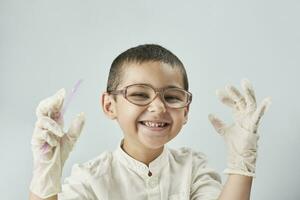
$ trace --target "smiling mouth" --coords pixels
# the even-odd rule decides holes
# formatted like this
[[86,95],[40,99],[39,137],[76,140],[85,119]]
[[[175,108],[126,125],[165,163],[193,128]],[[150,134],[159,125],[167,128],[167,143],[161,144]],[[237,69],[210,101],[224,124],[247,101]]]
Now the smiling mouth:
[[168,126],[169,124],[170,123],[162,122],[157,122],[145,121],[141,121],[138,123],[142,123],[141,124],[150,128],[163,128]]

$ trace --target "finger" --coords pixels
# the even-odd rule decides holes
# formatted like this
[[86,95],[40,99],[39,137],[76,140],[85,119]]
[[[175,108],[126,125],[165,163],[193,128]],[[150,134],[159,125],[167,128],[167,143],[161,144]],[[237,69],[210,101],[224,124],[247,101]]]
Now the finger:
[[45,99],[40,102],[36,110],[36,113],[37,117],[46,116],[50,117],[53,119],[57,118],[61,109],[65,96],[66,92],[64,88],[63,88],[58,91],[52,96]]
[[236,107],[235,101],[228,95],[226,91],[222,90],[218,90],[217,89],[216,94],[221,102],[226,105],[233,109],[237,108]]
[[51,152],[51,146],[46,142],[40,147],[42,148],[40,148],[43,154],[48,154],[46,153]]
[[225,133],[224,129],[225,131],[226,124],[221,120],[217,117],[212,114],[208,114],[210,115],[208,117],[211,123],[217,132],[221,135],[222,135]]
[[257,106],[255,94],[254,90],[249,80],[245,79],[243,79],[241,84],[244,92],[245,94],[245,98],[247,106],[247,108],[251,111],[252,111],[256,110]]
[[59,142],[57,141],[59,140],[58,137],[57,137],[50,132],[45,130],[45,131],[42,132],[41,136],[44,141],[51,147],[53,147],[57,146]]
[[61,137],[65,134],[64,133],[61,127],[57,122],[52,119],[48,117],[42,117],[38,118],[38,119],[36,123],[36,126],[40,128],[40,129],[47,130],[53,134],[59,137]]
[[36,126],[34,129],[33,134],[31,141],[31,144],[32,146],[36,146],[41,147],[44,143],[45,142],[40,135],[41,135],[41,133],[43,130]]
[[46,142],[49,146],[54,147],[58,145],[58,137],[51,133],[50,131],[41,129],[40,128],[36,128],[35,131],[32,142],[32,145],[39,146],[41,149]]
[[67,136],[75,142],[78,138],[79,137],[85,122],[85,116],[83,112],[79,114],[73,119],[73,121],[71,123],[70,128],[69,128]]
[[229,95],[235,102],[236,103],[236,107],[240,110],[242,110],[246,108],[246,102],[244,96],[240,93],[238,89],[237,90],[234,86],[228,85],[225,88],[225,89]]
[[271,103],[271,99],[272,98],[268,97],[264,99],[263,100],[262,102],[256,111],[254,112],[253,117],[254,122],[256,125],[256,126],[258,125],[260,121],[262,116],[263,116],[265,112],[269,107]]

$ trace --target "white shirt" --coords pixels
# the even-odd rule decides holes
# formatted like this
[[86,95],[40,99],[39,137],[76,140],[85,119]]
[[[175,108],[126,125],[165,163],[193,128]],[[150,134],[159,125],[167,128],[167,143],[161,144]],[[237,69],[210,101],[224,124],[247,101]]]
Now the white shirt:
[[[160,156],[150,163],[148,167],[143,163],[136,160],[128,155],[120,146],[113,152],[105,152],[94,159],[82,164],[76,164],[73,166],[71,176],[65,179],[65,183],[62,188],[62,192],[58,196],[58,200],[169,200],[216,200],[221,192],[222,186],[220,176],[213,170],[207,166],[207,160],[205,155],[199,152],[195,152],[188,148],[181,148],[177,150],[171,149],[165,145],[164,149]],[[148,175],[150,170],[151,176]]]

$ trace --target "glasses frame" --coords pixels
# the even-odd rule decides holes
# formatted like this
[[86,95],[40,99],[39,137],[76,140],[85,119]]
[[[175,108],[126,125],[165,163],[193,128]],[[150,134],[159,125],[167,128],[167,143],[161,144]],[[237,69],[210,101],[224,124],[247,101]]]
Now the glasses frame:
[[[132,84],[127,86],[126,86],[122,89],[119,90],[107,91],[108,94],[117,95],[121,95],[129,102],[135,105],[140,106],[146,106],[152,103],[157,96],[159,95],[163,102],[165,106],[170,107],[168,108],[178,109],[186,107],[192,102],[192,93],[181,88],[176,87],[160,88],[155,88],[152,86],[148,84]],[[146,86],[152,88],[155,93],[155,95],[152,100],[148,103],[143,105],[131,102],[127,97],[127,88],[135,85],[142,86]],[[187,101],[185,105],[181,107],[176,108],[168,106],[163,97],[164,96],[164,92],[169,89],[175,89],[183,91],[187,93],[188,97],[187,96]]]

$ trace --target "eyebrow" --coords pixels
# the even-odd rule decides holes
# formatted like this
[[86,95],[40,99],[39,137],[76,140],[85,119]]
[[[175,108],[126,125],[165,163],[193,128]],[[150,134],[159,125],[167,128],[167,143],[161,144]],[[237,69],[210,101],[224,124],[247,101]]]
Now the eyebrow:
[[182,88],[177,86],[172,85],[169,85],[163,88]]
[[[168,85],[164,87],[161,88],[176,88],[185,89],[179,86],[172,85]],[[154,88],[156,88],[152,85],[147,83],[133,83],[136,84],[143,84],[141,85],[145,84],[143,85],[148,85]]]

